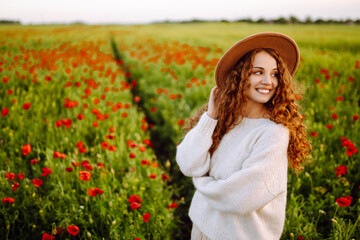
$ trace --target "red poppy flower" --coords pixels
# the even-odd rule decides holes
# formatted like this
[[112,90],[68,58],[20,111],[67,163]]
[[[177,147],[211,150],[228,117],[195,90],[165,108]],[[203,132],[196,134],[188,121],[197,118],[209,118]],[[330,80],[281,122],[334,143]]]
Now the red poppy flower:
[[73,170],[73,168],[69,167],[68,167],[64,169],[68,172],[72,172]]
[[126,118],[128,114],[125,112],[123,114],[122,112],[122,117],[125,118]]
[[150,174],[148,177],[149,178],[154,179],[158,176],[155,174]]
[[326,127],[331,130],[333,127],[333,125],[331,124],[327,124]]
[[180,126],[182,126],[186,123],[185,122],[183,119],[179,119],[181,120],[178,120],[177,124]]
[[101,168],[105,169],[105,167],[103,163],[97,163],[97,165],[100,169]]
[[46,168],[42,168],[43,173],[42,174],[42,175],[40,176],[45,177],[51,174],[52,172],[52,170],[48,167],[44,167]]
[[30,109],[31,105],[32,104],[28,102],[23,104],[23,109],[26,110]]
[[34,179],[31,181],[34,185],[36,187],[40,187],[43,183],[44,182],[40,179],[34,178],[36,179]]
[[346,166],[342,165],[338,167],[334,170],[337,172],[336,174],[337,178],[339,175],[344,175],[346,174],[348,169],[347,168]]
[[139,149],[140,152],[145,152],[146,151],[146,147],[142,146],[140,146]]
[[59,151],[54,151],[54,155],[53,153],[54,158],[60,158],[65,159],[66,157],[67,156],[63,153],[57,152]]
[[129,157],[133,159],[136,158],[136,154],[135,153],[131,153],[130,152]]
[[84,115],[85,114],[78,114],[77,119],[82,120],[85,118]]
[[14,199],[10,197],[8,198],[3,198],[2,200],[4,204],[9,203],[15,202],[15,199]]
[[80,180],[85,181],[89,181],[92,175],[90,172],[86,171],[79,171],[79,176]]
[[5,179],[6,178],[10,181],[15,179],[16,175],[13,173],[6,173],[5,175]]
[[341,207],[347,207],[351,205],[351,202],[353,198],[352,197],[348,195],[349,196],[344,197],[346,198],[342,197],[338,198],[336,201],[337,204]]
[[143,166],[148,165],[150,165],[150,161],[146,159],[142,159],[141,162],[142,167]]
[[167,208],[168,210],[173,208],[177,208],[178,207],[177,203],[171,203]]
[[8,81],[8,77],[3,77],[2,81],[4,82],[2,83],[7,83]]
[[344,97],[340,96],[338,97],[336,97],[336,101],[339,101],[340,102],[344,100]]
[[136,202],[141,203],[142,201],[138,195],[131,195],[128,200],[129,204],[130,203]]
[[90,196],[96,197],[98,194],[103,194],[104,192],[104,191],[96,187],[94,189],[90,188],[89,187],[88,194]]
[[81,162],[81,166],[87,170],[91,171],[92,169],[93,171],[93,166],[88,162],[90,161],[85,160]]
[[162,180],[165,181],[170,181],[170,177],[167,175],[166,174],[162,174],[161,177]]
[[149,220],[151,216],[150,213],[145,213],[143,216],[143,221],[147,223],[148,223]]
[[101,146],[103,149],[107,149],[109,147],[109,143],[105,141],[104,140],[101,144]]
[[99,126],[99,123],[96,121],[93,122],[93,127],[95,127],[95,128]]
[[110,145],[108,148],[109,152],[110,151],[116,152],[117,150],[117,149],[114,145]]
[[32,149],[30,144],[26,144],[24,145],[23,145],[22,149],[22,153],[24,156],[28,155],[31,151]]
[[2,109],[2,114],[1,112],[2,117],[5,117],[9,112],[8,107],[7,109],[6,107]]
[[137,209],[141,207],[141,204],[136,202],[132,202],[130,206],[132,210],[133,210]]
[[134,99],[135,102],[138,102],[142,99],[138,96],[135,96]]
[[30,159],[30,164],[35,164],[39,162],[39,160],[37,159],[32,159],[31,161]]
[[359,119],[359,115],[357,114],[356,113],[353,117],[353,120],[356,121]]
[[310,136],[313,137],[317,138],[318,137],[318,133],[315,131],[314,131],[310,133]]
[[21,185],[19,183],[15,182],[13,182],[12,187],[13,188],[12,191],[14,191]]
[[9,95],[13,94],[13,90],[9,89],[7,92],[8,96]]
[[23,179],[25,178],[23,173],[19,173],[16,178],[21,180],[25,180]]
[[78,234],[79,230],[79,229],[78,227],[74,225],[71,225],[67,227],[67,229],[68,233],[74,236],[76,236]]
[[55,240],[55,236],[49,235],[51,234],[43,233],[42,240]]
[[332,116],[333,119],[338,119],[338,115],[335,113],[333,113]]

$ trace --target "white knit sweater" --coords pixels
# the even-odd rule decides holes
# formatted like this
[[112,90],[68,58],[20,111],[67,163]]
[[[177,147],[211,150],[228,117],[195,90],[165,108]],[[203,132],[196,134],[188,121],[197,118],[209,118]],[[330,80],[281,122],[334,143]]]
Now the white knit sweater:
[[287,184],[287,151],[289,140],[289,132],[287,128],[264,118],[256,119],[244,118],[242,122],[223,137],[218,148],[210,159],[208,151],[212,143],[212,135],[218,121],[204,113],[197,124],[185,137],[177,149],[176,161],[184,175],[192,177],[196,191],[192,200],[189,215],[194,224],[211,240],[262,240],[266,239],[273,240],[280,238],[284,225],[285,215]]

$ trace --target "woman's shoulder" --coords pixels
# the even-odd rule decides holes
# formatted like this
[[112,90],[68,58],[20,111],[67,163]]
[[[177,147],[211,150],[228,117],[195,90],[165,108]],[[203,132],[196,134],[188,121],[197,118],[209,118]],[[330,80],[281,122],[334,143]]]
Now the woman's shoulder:
[[280,123],[277,123],[269,119],[266,120],[268,121],[264,121],[264,123],[261,128],[261,135],[274,141],[276,141],[280,139],[288,139],[289,137],[289,131],[287,127]]

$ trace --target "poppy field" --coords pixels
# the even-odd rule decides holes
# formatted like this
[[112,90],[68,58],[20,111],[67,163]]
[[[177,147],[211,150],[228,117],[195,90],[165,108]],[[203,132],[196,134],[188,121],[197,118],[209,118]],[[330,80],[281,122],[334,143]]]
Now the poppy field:
[[203,23],[199,24],[159,24],[132,26],[90,26],[80,25],[58,26],[0,26],[0,168],[0,239],[188,239],[192,225],[186,214],[194,191],[191,180],[182,175],[175,162],[176,145],[181,141],[187,118],[207,102],[210,91],[214,85],[214,69],[220,57],[233,43],[253,33],[265,31],[278,31],[293,37],[300,47],[301,61],[294,80],[297,100],[300,104],[313,148],[311,160],[299,175],[289,170],[286,220],[282,239],[360,239],[360,161],[358,149],[360,142],[359,112],[360,94],[360,26],[336,25],[270,25],[235,23]]

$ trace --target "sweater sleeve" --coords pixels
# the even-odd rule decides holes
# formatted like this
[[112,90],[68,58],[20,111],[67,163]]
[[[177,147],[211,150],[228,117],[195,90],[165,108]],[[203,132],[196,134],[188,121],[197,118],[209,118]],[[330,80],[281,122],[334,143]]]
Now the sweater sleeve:
[[210,118],[206,112],[201,116],[199,121],[195,127],[189,131],[181,143],[177,147],[176,160],[183,174],[187,176],[194,177],[198,177],[203,176],[208,173],[210,165],[210,155],[208,151],[212,144],[212,135],[217,123],[217,120]]
[[287,186],[287,151],[289,140],[289,134],[288,129],[281,125],[276,125],[276,128],[267,129],[256,142],[248,158],[243,163],[241,170],[235,172],[227,178],[217,180],[210,176],[198,177],[194,177],[193,181],[196,188],[203,196],[209,205],[213,208],[219,211],[244,214],[248,214],[261,208],[278,196],[282,193],[286,192]]

